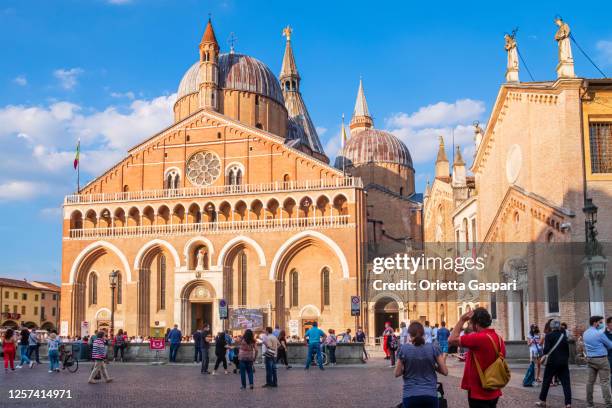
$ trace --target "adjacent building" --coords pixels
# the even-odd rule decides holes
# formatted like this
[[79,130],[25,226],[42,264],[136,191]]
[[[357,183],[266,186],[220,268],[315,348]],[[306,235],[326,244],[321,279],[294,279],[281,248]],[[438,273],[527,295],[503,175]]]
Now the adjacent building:
[[7,327],[13,327],[26,326],[32,328],[38,328],[44,330],[52,330],[57,328],[59,320],[60,288],[56,285],[46,282],[41,282],[11,279],[5,278],[0,278],[0,310],[2,310],[2,317],[0,320],[0,326]]

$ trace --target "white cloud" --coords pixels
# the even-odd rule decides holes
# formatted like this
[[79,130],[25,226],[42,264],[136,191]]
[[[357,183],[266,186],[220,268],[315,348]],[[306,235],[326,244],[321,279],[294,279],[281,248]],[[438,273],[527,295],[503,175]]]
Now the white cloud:
[[28,83],[27,79],[25,75],[20,75],[15,78],[14,78],[13,82],[20,86],[26,86]]
[[55,70],[53,74],[59,81],[61,87],[67,90],[71,90],[77,85],[78,81],[77,77],[84,72],[81,68],[72,68],[70,69],[59,69]]
[[[10,105],[0,108],[0,143],[4,147],[0,151],[0,182],[3,192],[7,187],[11,189],[10,195],[26,196],[30,194],[61,194],[72,189],[76,181],[72,165],[77,138],[81,137],[81,181],[85,182],[92,176],[96,176],[113,165],[125,155],[127,149],[160,131],[172,123],[172,107],[176,98],[174,94],[146,100],[133,100],[128,107],[120,108],[111,106],[99,111],[62,101],[43,106]],[[32,183],[18,182],[12,180],[28,179],[56,187],[35,190]],[[5,200],[9,197],[0,196],[0,200]]]
[[108,0],[106,1],[110,4],[117,5],[121,5],[128,4],[132,2],[132,0]]
[[461,99],[453,103],[441,102],[422,107],[410,114],[401,112],[392,115],[385,121],[389,130],[408,146],[415,164],[421,163],[423,164],[432,163],[437,154],[439,143],[439,135],[444,137],[447,154],[451,158],[453,153],[452,148],[453,139],[456,146],[460,146],[464,159],[469,163],[474,154],[473,135],[473,126],[471,125],[474,120],[480,119],[485,110],[485,102],[469,99]]
[[603,62],[604,64],[608,65],[612,65],[612,41],[601,40],[596,43],[596,47],[600,54],[600,58]]
[[399,113],[393,115],[387,119],[387,125],[391,127],[413,127],[442,126],[453,125],[473,120],[481,115],[485,110],[485,106],[483,102],[470,99],[462,99],[453,103],[441,102],[423,107],[421,107],[418,111],[411,114]]
[[47,186],[37,182],[17,180],[11,180],[1,183],[0,184],[0,202],[5,201],[16,201],[27,200],[42,194],[47,191]]
[[131,100],[135,99],[135,95],[134,92],[130,91],[122,93],[120,92],[111,92],[110,95],[111,97],[116,98],[126,98],[130,100]]
[[315,130],[319,136],[320,137],[324,135],[327,131],[327,128],[319,126],[316,126]]

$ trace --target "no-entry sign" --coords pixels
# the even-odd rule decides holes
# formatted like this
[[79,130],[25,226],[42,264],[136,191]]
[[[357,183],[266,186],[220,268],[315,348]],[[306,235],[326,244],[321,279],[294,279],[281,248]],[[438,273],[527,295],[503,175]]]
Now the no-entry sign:
[[360,305],[361,301],[359,296],[351,296],[351,316],[360,316]]

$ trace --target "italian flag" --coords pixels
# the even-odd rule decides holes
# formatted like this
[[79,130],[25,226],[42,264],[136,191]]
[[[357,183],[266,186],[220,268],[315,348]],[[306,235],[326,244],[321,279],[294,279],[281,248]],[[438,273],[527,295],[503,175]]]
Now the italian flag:
[[80,150],[80,138],[77,143],[75,156],[73,164],[75,170],[76,170],[79,164]]

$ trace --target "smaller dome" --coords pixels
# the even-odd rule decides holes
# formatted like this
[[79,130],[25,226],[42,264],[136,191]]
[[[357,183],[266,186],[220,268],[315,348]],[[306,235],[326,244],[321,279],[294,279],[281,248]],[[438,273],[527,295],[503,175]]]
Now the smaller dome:
[[337,157],[336,163],[336,167],[341,168],[343,163],[347,166],[357,166],[369,163],[389,163],[400,164],[408,167],[413,168],[413,164],[411,156],[407,146],[394,135],[385,131],[374,129],[364,129],[353,136],[348,140],[344,148]]

